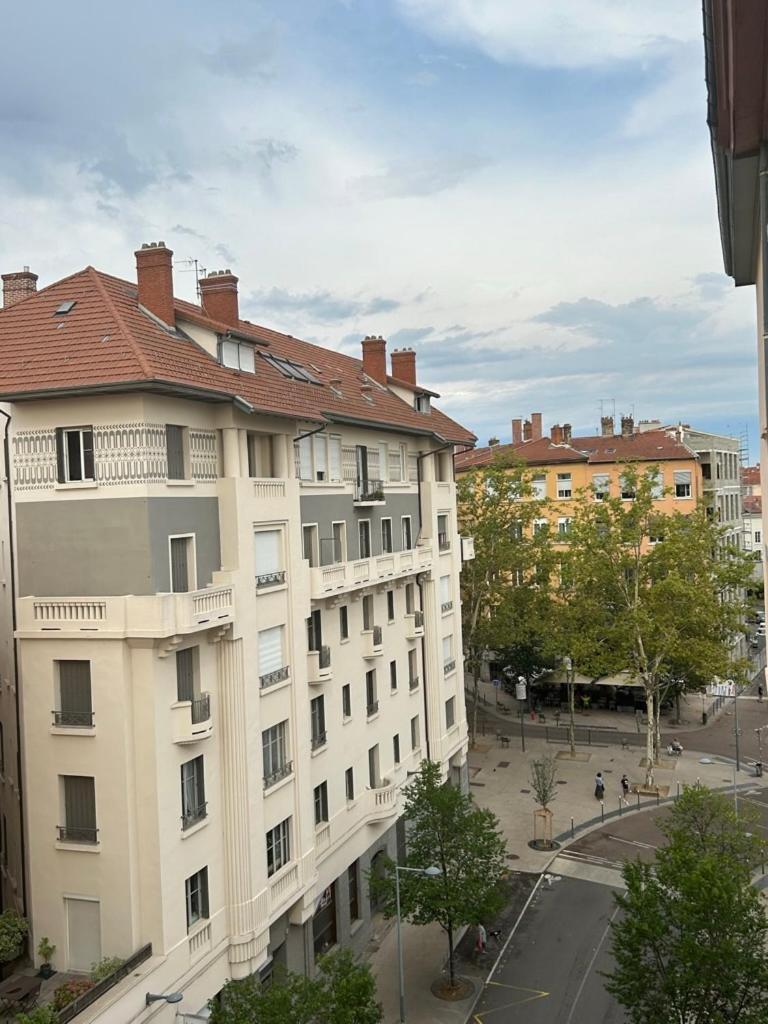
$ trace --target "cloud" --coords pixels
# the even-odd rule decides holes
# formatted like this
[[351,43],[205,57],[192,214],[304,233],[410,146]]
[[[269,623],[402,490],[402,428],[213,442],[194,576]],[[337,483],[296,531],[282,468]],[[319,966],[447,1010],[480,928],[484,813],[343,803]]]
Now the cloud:
[[366,200],[374,200],[405,197],[419,197],[431,195],[453,188],[489,162],[475,155],[468,155],[407,161],[398,161],[389,165],[381,173],[360,176],[349,181],[349,188],[353,195]]
[[436,40],[468,49],[476,49],[498,61],[520,62],[540,67],[587,68],[625,61],[642,62],[669,54],[678,44],[701,38],[701,29],[683,5],[663,0],[647,0],[640,4],[625,0],[554,0],[535,3],[518,2],[514,0],[397,0],[399,9],[406,18]]
[[250,34],[241,39],[228,39],[222,42],[213,50],[204,54],[204,63],[213,74],[239,79],[250,79],[264,84],[274,77],[275,42],[273,32],[264,31],[259,34]]
[[273,288],[268,290],[253,292],[247,297],[246,304],[252,309],[261,311],[265,310],[278,315],[300,316],[307,320],[321,323],[347,320],[353,318],[392,312],[402,304],[397,300],[379,296],[371,298],[345,297],[334,295],[327,291],[308,292],[300,293],[278,288]]

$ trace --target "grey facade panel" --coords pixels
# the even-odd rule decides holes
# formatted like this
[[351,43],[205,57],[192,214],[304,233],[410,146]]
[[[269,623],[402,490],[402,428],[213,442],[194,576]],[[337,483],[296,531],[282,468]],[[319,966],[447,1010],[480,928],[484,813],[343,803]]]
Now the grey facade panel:
[[78,596],[145,595],[170,591],[169,535],[194,533],[196,540],[197,586],[202,587],[211,581],[212,572],[220,568],[218,500],[213,497],[182,497],[30,502],[16,504],[16,518],[20,596]]
[[337,521],[346,521],[348,560],[359,559],[358,521],[370,519],[373,556],[381,554],[381,519],[392,518],[393,551],[402,551],[401,517],[411,515],[412,542],[415,547],[420,527],[419,499],[417,494],[387,494],[385,505],[354,507],[351,495],[307,495],[300,498],[301,519],[303,524],[318,524],[318,536],[321,540],[332,537],[332,522]]

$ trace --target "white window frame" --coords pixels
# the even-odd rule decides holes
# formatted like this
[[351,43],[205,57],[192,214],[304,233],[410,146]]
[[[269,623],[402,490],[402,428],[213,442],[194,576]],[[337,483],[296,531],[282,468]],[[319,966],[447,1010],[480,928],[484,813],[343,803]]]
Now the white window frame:
[[[394,538],[391,517],[382,517],[380,521],[381,545],[381,553],[385,554],[394,553]],[[385,545],[385,523],[389,523],[389,542],[388,546]]]
[[[358,519],[358,559],[361,560],[373,557],[372,531],[370,519]],[[362,529],[364,524],[367,524],[368,544],[368,553],[363,555],[362,546]]]
[[[401,536],[402,550],[412,550],[413,546],[413,540],[412,515],[401,515]],[[406,521],[407,525],[408,539],[411,542],[406,546]]]
[[[279,872],[291,862],[291,817],[289,816],[268,830],[265,835],[268,877],[272,877]],[[271,866],[269,856],[270,844],[273,852]]]
[[538,474],[534,474],[531,478],[531,486],[532,498],[536,500],[542,500],[546,498],[547,494],[547,473],[540,473]]
[[572,472],[566,473],[556,473],[556,495],[559,500],[569,500],[573,497]]
[[[84,483],[95,482],[96,471],[95,456],[95,439],[92,425],[61,427],[61,442],[63,447],[62,462],[64,473],[64,483]],[[81,470],[82,475],[76,478],[72,477],[70,465],[67,438],[68,434],[78,434]],[[90,431],[91,437],[91,446],[93,469],[93,476],[85,476],[85,463],[83,434]]]

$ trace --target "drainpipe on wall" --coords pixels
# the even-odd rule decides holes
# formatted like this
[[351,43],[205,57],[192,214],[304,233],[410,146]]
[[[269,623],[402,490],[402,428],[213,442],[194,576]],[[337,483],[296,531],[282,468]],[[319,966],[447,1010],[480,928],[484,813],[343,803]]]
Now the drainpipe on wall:
[[22,765],[22,742],[20,702],[19,666],[17,630],[15,544],[13,521],[13,506],[11,488],[11,467],[9,437],[11,415],[0,407],[0,414],[4,417],[3,440],[4,465],[6,481],[9,536],[9,556],[13,667],[17,739],[17,782],[19,798],[21,885],[22,911],[25,917],[27,913],[27,879],[25,829],[24,783]]

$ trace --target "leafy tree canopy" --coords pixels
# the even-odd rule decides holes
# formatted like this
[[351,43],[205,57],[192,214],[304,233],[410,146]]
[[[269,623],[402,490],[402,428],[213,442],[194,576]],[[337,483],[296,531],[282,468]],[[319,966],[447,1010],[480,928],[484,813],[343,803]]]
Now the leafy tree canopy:
[[[454,985],[453,939],[456,928],[490,918],[499,910],[503,898],[500,894],[499,883],[505,872],[506,845],[494,813],[475,805],[471,797],[449,783],[443,784],[439,762],[423,761],[419,772],[409,783],[404,811],[408,826],[408,853],[403,866],[422,869],[434,866],[442,872],[435,878],[409,872],[400,872],[401,915],[416,924],[438,922],[448,934],[450,981]],[[387,916],[395,915],[395,865],[389,860],[381,877],[369,876],[371,890],[382,903]]]
[[349,949],[339,949],[328,954],[319,961],[317,975],[312,978],[289,972],[275,979],[274,983],[266,988],[254,977],[227,982],[219,999],[211,1002],[211,1024],[300,1024],[379,1024],[382,1019],[381,1005],[377,1002],[375,982],[368,966],[356,961]]
[[627,863],[623,871],[627,892],[616,897],[621,913],[612,926],[612,950],[616,968],[607,976],[606,987],[626,1009],[632,1024],[763,1024],[768,993],[768,923],[758,892],[750,883],[750,866],[762,858],[765,844],[756,836],[759,826],[751,808],[739,819],[726,799],[700,786],[685,790],[663,828],[670,842],[656,854],[656,864]]

